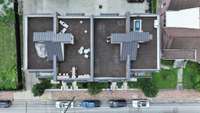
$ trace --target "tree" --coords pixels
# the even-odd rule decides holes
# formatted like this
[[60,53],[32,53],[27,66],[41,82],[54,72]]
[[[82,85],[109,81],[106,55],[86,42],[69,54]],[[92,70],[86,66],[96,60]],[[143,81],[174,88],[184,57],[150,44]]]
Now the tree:
[[40,96],[44,93],[45,89],[51,88],[52,86],[52,85],[49,80],[41,80],[41,82],[34,85],[33,84],[32,91],[33,95],[36,96]]
[[140,79],[138,80],[140,88],[141,88],[145,95],[145,96],[150,97],[155,97],[159,91],[157,86],[156,85],[152,80],[153,79],[147,78],[142,78],[144,79]]
[[108,83],[102,83],[92,82],[87,84],[88,90],[88,91],[91,95],[95,95],[101,92],[103,88],[108,88]]

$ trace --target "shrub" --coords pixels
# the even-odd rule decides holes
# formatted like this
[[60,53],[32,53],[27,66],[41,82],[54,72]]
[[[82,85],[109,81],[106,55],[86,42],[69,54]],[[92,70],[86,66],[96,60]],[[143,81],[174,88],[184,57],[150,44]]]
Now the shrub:
[[134,82],[130,81],[128,83],[128,87],[131,88],[139,88],[139,86],[138,82]]
[[123,83],[124,82],[117,82],[117,87],[120,88],[122,87]]
[[91,95],[95,95],[101,92],[103,88],[108,88],[108,83],[102,83],[92,82],[87,84],[88,90],[88,91]]
[[42,80],[41,82],[34,85],[33,84],[32,91],[33,95],[36,96],[40,96],[44,93],[45,89],[51,88],[52,87],[52,83],[51,85],[50,80]]
[[145,96],[150,97],[155,97],[157,94],[159,90],[158,89],[158,88],[152,80],[153,79],[147,78],[143,78],[145,79],[139,79],[138,83],[139,82],[140,89],[141,88],[145,95]]
[[77,84],[78,88],[83,89],[87,89],[88,85],[88,83],[82,83],[78,82]]
[[0,4],[3,4],[4,2],[4,0],[0,0]]

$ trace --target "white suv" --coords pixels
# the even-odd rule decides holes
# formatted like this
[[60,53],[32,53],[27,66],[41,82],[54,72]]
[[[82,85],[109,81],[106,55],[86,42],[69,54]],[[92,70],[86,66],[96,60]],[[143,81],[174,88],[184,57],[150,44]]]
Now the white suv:
[[149,101],[150,100],[144,99],[138,99],[136,100],[132,100],[132,106],[135,108],[148,108],[150,106]]
[[[70,101],[56,101],[55,105],[57,109],[58,108],[67,108],[69,105]],[[70,108],[73,108],[74,107],[74,103],[72,101]]]

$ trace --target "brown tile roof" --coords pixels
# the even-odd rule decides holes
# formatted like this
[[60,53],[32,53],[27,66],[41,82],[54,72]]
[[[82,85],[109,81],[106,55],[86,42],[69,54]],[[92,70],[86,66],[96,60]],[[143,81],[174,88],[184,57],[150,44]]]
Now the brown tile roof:
[[[192,8],[196,7],[200,7],[200,0],[171,0],[169,7],[168,6],[168,10],[178,10]],[[166,0],[166,1],[170,1],[170,0]]]
[[196,58],[196,49],[164,49],[162,53],[162,58],[165,59],[169,60],[178,59],[184,59],[195,60]]
[[189,38],[200,37],[200,30],[198,29],[183,28],[168,27],[166,28],[164,28],[164,32],[167,33],[168,36],[176,38],[175,37]]
[[[200,61],[200,30],[198,29],[179,28],[163,28],[163,32],[162,45],[163,49],[182,49],[184,50],[174,52],[171,51],[167,53],[171,55],[171,59],[173,57],[175,58],[180,57],[180,58],[187,57],[184,59],[191,59],[192,55],[194,55],[193,51],[195,51],[192,49],[196,49],[197,61]],[[190,50],[192,51],[189,52],[189,50]],[[172,54],[173,54],[175,55],[172,56]],[[191,55],[186,55],[189,54]],[[187,51],[185,51],[186,49]]]

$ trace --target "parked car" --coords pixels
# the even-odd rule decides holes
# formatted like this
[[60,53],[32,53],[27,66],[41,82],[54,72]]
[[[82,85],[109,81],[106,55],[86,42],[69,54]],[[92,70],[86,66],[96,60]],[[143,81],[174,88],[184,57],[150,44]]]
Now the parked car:
[[114,108],[121,107],[126,107],[127,105],[127,101],[123,99],[120,99],[116,100],[109,100],[109,103],[110,107]]
[[[70,102],[71,101],[56,101],[55,105],[57,109],[58,108],[67,108],[69,106]],[[70,108],[73,108],[74,107],[74,103],[72,102],[70,106]]]
[[83,100],[81,103],[81,107],[88,108],[100,107],[101,105],[101,104],[100,100]]
[[7,108],[11,106],[12,105],[12,101],[10,100],[0,100],[0,108]]
[[139,99],[141,100],[135,99],[137,100],[132,100],[132,106],[135,108],[148,108],[150,105],[148,100],[146,99],[141,99],[143,100]]
[[145,1],[143,0],[127,0],[127,2],[132,3],[143,3]]

